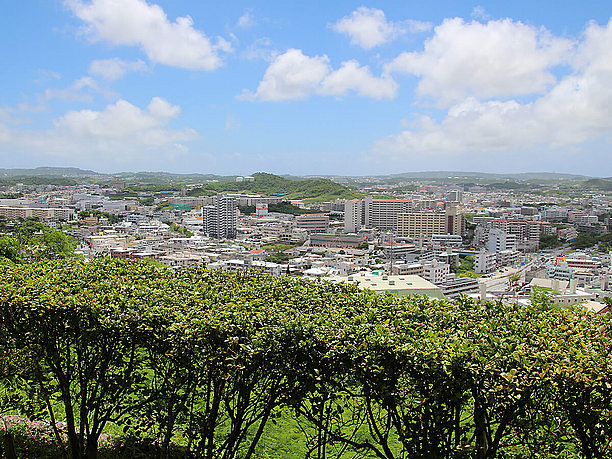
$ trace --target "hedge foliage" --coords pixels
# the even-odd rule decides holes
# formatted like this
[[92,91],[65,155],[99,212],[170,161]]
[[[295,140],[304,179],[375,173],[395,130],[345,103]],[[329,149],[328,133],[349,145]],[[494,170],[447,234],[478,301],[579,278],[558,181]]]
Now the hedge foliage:
[[[257,445],[267,426],[288,413],[300,424],[312,457],[424,458],[429,457],[612,457],[612,320],[577,308],[565,310],[463,300],[449,302],[417,297],[409,298],[359,291],[353,286],[269,276],[255,272],[226,272],[197,269],[174,272],[154,265],[103,259],[94,261],[63,260],[0,267],[0,368],[2,407],[39,418],[66,422],[67,441],[63,448],[74,458],[96,457],[99,438],[111,422],[131,434],[158,441],[162,456],[168,455],[172,444],[183,444],[193,457],[226,458],[257,458]],[[57,443],[65,442],[58,428]]]

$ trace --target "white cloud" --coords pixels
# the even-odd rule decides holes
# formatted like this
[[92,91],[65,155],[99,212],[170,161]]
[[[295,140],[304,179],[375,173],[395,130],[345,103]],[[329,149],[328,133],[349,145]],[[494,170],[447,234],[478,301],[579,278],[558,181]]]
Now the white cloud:
[[126,61],[116,57],[115,58],[100,60],[95,60],[90,63],[89,68],[89,74],[108,80],[116,80],[124,76],[128,72],[146,71],[148,67],[145,62],[141,60],[131,61]]
[[402,24],[409,32],[414,34],[427,32],[431,30],[433,26],[432,23],[415,20],[407,20],[398,24]]
[[60,80],[62,75],[58,72],[50,70],[44,69],[39,69],[37,72],[37,78],[34,83],[40,84],[46,82],[50,80]]
[[172,105],[164,99],[159,97],[153,97],[147,108],[151,116],[158,120],[165,120],[177,117],[180,112],[180,106],[176,105]]
[[233,116],[229,115],[227,115],[225,125],[225,131],[232,131],[238,129],[241,125]]
[[238,27],[245,29],[245,28],[249,28],[257,24],[251,10],[246,10],[239,18],[237,23]]
[[426,31],[431,29],[431,24],[413,20],[402,22],[392,22],[387,20],[383,11],[378,9],[361,6],[354,11],[349,15],[341,19],[332,26],[335,31],[349,36],[352,44],[357,45],[365,49],[370,49],[391,41],[400,35],[409,31],[413,33]]
[[159,97],[154,97],[144,110],[124,100],[119,100],[100,111],[90,110],[70,111],[55,120],[52,129],[35,131],[13,129],[0,125],[0,150],[22,151],[28,154],[34,154],[79,160],[88,159],[106,167],[110,163],[120,164],[136,160],[145,160],[152,154],[178,154],[186,149],[185,142],[199,138],[197,132],[191,128],[171,129],[167,127],[168,122],[180,114],[180,107],[171,104]]
[[304,55],[300,49],[290,49],[286,52],[276,57],[266,71],[262,80],[259,84],[256,92],[245,91],[238,97],[245,100],[281,101],[292,100],[303,100],[315,94],[342,96],[353,90],[359,95],[379,99],[393,99],[397,91],[397,85],[390,76],[374,77],[368,66],[360,66],[358,62],[354,60],[343,62],[338,70],[333,70],[326,55],[311,57]]
[[109,105],[102,111],[85,110],[71,111],[53,122],[58,131],[68,132],[78,137],[91,137],[116,139],[123,138],[129,135],[138,135],[147,134],[147,131],[158,128],[166,124],[168,120],[177,116],[180,111],[180,107],[171,105],[162,98],[156,97],[151,100],[146,111],[139,108],[124,100],[120,100],[113,104]]
[[95,79],[90,76],[86,76],[76,79],[69,87],[57,88],[47,88],[43,93],[35,94],[33,97],[34,102],[29,101],[25,101],[13,106],[8,106],[0,107],[0,122],[16,125],[28,124],[34,121],[30,115],[51,111],[50,103],[54,100],[60,100],[66,102],[88,103],[93,101],[96,95],[101,95],[106,99],[112,100],[118,98],[117,93],[99,84]]
[[471,16],[473,19],[486,20],[484,21],[489,20],[490,16],[483,7],[479,5],[479,6],[474,7],[472,11]]
[[76,79],[69,87],[60,89],[54,88],[49,88],[45,90],[44,97],[44,102],[53,99],[67,100],[81,102],[89,102],[93,100],[93,93],[99,93],[108,98],[114,98],[116,94],[100,86],[96,80],[88,76],[87,76]]
[[275,59],[267,69],[262,80],[259,84],[255,94],[245,92],[242,97],[246,99],[258,99],[266,101],[279,101],[305,99],[315,92],[321,81],[330,71],[329,60],[326,55],[311,57],[304,55],[300,49],[290,49]]
[[489,22],[485,24],[478,22],[465,23],[460,17],[446,20],[435,28],[433,37],[427,40],[423,52],[404,52],[385,67],[385,71],[413,74],[421,77],[417,89],[418,94],[435,98],[442,104],[451,104],[469,96],[488,98],[541,93],[555,83],[555,77],[550,71],[550,67],[566,62],[573,45],[570,40],[554,37],[547,31],[507,19]]
[[146,54],[151,61],[170,66],[198,70],[214,70],[223,64],[218,51],[231,51],[230,43],[219,37],[214,44],[204,33],[194,28],[194,24],[191,16],[179,17],[173,22],[170,21],[161,7],[155,4],[149,4],[144,0],[96,0],[86,3],[80,0],[65,0],[66,5],[72,10],[77,17],[86,23],[85,32],[93,41],[104,41],[114,45],[139,46]]
[[443,120],[438,122],[428,117],[419,118],[413,128],[377,141],[372,149],[374,153],[400,157],[412,154],[446,154],[507,151],[518,148],[533,148],[543,145],[553,149],[580,144],[599,137],[612,135],[612,76],[612,20],[605,26],[590,24],[572,62],[574,71],[560,80],[549,92],[530,103],[520,103],[514,100],[504,101],[479,101],[471,97],[451,106]]
[[32,114],[43,112],[47,109],[47,102],[44,97],[38,96],[38,103],[34,104],[27,102],[20,103],[13,107],[9,106],[0,107],[0,123],[5,123],[14,125],[27,124],[33,120],[29,117]]
[[529,144],[538,140],[529,124],[521,124],[531,109],[513,101],[504,102],[492,101],[482,103],[472,98],[452,107],[443,121],[439,124],[429,117],[423,116],[416,120],[414,130],[405,130],[398,135],[388,137],[375,142],[374,151],[389,153],[393,156],[409,153],[432,154],[448,154],[466,152],[492,151],[522,144]]
[[342,63],[339,69],[331,73],[322,81],[319,93],[326,95],[344,95],[351,91],[355,91],[358,95],[369,97],[376,99],[394,99],[397,92],[397,85],[395,81],[388,76],[380,78],[374,77],[367,66],[360,66],[356,60],[350,60]]
[[242,54],[242,56],[248,60],[262,60],[272,62],[280,53],[274,48],[272,40],[267,37],[257,38],[251,45],[250,44]]

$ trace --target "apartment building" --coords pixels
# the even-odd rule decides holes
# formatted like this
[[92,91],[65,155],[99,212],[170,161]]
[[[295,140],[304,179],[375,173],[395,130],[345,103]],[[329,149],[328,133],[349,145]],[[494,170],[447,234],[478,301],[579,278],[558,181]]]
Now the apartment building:
[[556,222],[567,221],[569,212],[569,208],[560,207],[551,207],[543,209],[542,215],[543,219],[552,222]]
[[477,273],[489,273],[495,270],[497,263],[497,255],[495,252],[482,250],[476,254],[474,258],[474,271]]
[[502,230],[498,228],[492,228],[489,232],[488,240],[486,246],[487,251],[496,253],[502,251],[509,250],[514,251],[517,247],[517,239],[515,234],[509,234]]
[[46,208],[30,207],[8,206],[2,206],[0,209],[0,216],[2,216],[12,220],[32,218],[37,218],[43,221],[56,221],[60,220],[65,221],[72,219],[74,213],[74,209],[64,208]]
[[557,234],[557,228],[554,226],[549,222],[541,222],[540,229],[540,234],[546,236],[553,236]]
[[208,236],[221,239],[228,238],[234,238],[236,234],[237,218],[237,214],[236,210],[237,206],[235,198],[222,194],[218,194],[215,198],[215,205],[202,207],[203,227],[203,232]]
[[329,214],[307,214],[296,217],[296,222],[297,228],[304,229],[311,233],[324,233],[328,231],[329,227]]
[[497,253],[497,262],[498,266],[513,266],[518,264],[520,259],[520,252],[513,250],[503,250]]
[[439,261],[434,260],[423,264],[423,277],[427,280],[437,285],[445,282],[447,277],[450,273],[450,265],[446,263],[439,262]]
[[510,218],[506,219],[495,219],[492,223],[492,228],[499,228],[507,234],[516,236],[517,244],[528,242],[539,242],[540,234],[540,228],[541,222],[537,221],[530,221],[523,219]]
[[359,231],[362,227],[369,228],[373,228],[392,231],[396,229],[398,215],[403,213],[410,212],[414,209],[415,203],[411,200],[379,199],[374,199],[370,196],[362,200],[354,200],[346,201],[345,206],[345,232],[349,233]]
[[456,207],[449,207],[445,211],[419,212],[414,212],[399,214],[397,217],[397,229],[396,233],[398,237],[415,238],[423,237],[426,238],[431,238],[435,235],[445,234],[462,235],[465,231],[465,221],[464,216],[460,213]]
[[358,199],[348,200],[345,202],[344,213],[344,229],[346,233],[353,233],[358,231],[362,228],[363,224],[363,201]]
[[568,241],[572,241],[576,239],[578,235],[578,233],[575,227],[571,226],[572,227],[562,228],[557,231],[558,237],[561,240],[568,242]]

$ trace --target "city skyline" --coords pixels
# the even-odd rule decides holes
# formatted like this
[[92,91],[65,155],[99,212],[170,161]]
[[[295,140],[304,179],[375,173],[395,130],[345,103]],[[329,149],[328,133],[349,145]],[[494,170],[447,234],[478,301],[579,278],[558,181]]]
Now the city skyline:
[[98,0],[33,1],[4,12],[0,48],[7,64],[0,78],[3,89],[0,104],[0,160],[3,167],[72,166],[104,172],[147,170],[238,175],[256,171],[300,175],[368,175],[429,170],[501,172],[553,171],[603,177],[612,176],[609,163],[612,135],[612,11],[605,1],[594,1],[584,5],[547,2],[442,2],[408,5],[385,2],[288,5],[274,2],[233,2],[229,5],[190,1]]

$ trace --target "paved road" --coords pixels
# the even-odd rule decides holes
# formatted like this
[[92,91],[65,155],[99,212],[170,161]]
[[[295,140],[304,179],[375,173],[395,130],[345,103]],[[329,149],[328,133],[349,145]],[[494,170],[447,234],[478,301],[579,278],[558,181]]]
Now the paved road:
[[523,273],[530,269],[534,262],[530,260],[526,265],[518,267],[519,268],[509,267],[504,268],[499,272],[495,273],[492,277],[485,279],[486,286],[488,291],[499,291],[504,290],[509,287],[509,277],[514,274],[518,274],[522,277]]

